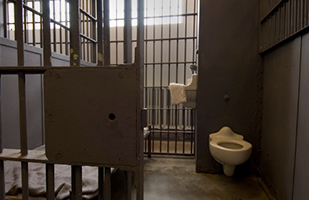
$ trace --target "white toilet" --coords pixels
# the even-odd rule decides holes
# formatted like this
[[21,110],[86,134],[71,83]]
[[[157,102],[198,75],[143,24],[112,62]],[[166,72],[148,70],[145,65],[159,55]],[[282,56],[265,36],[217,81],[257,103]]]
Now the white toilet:
[[247,161],[251,155],[252,150],[252,146],[249,142],[245,141],[243,136],[235,133],[229,127],[225,126],[216,133],[209,134],[209,149],[211,154],[216,161],[223,165],[223,170],[226,176],[233,176],[236,165],[239,165]]

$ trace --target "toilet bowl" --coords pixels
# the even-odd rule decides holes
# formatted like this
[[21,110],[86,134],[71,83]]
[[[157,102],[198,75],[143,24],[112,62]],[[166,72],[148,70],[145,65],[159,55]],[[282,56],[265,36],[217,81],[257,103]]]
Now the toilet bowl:
[[223,170],[226,176],[233,176],[236,165],[239,165],[247,161],[251,155],[252,151],[252,145],[248,142],[243,139],[243,136],[235,133],[228,127],[226,126],[222,128],[216,133],[209,134],[209,149],[211,154],[216,161],[223,165]]

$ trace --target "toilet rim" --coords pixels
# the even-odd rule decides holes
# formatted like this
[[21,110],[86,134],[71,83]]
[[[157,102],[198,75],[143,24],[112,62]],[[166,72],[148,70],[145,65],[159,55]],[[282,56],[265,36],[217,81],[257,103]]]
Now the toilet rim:
[[[219,139],[214,139],[210,141],[210,145],[217,148],[225,150],[239,151],[243,151],[251,149],[252,147],[251,143],[248,142],[244,140],[238,140],[218,138]],[[234,143],[242,146],[242,148],[238,149],[227,148],[219,145],[219,143]]]

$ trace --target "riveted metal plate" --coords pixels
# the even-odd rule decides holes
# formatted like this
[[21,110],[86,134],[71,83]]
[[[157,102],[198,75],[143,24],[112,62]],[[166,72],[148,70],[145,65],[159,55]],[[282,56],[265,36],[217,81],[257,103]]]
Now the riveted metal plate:
[[115,67],[98,67],[94,68],[52,68],[46,71],[44,75],[45,120],[46,144],[46,157],[56,163],[75,164],[91,164],[113,166],[135,166],[137,157],[137,143],[140,138],[137,138],[137,123],[138,113],[137,102],[140,98],[139,78],[135,68]]

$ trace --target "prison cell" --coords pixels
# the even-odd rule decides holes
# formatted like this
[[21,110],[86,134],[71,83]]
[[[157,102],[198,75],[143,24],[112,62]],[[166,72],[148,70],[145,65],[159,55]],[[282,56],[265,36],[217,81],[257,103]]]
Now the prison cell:
[[[144,104],[148,111],[147,115],[148,122],[152,127],[152,154],[177,155],[194,156],[194,137],[195,133],[194,124],[194,110],[180,105],[171,105],[170,96],[168,86],[170,82],[176,82],[186,84],[191,75],[190,65],[196,64],[197,34],[197,8],[198,4],[197,0],[173,0],[165,1],[145,0],[145,39],[144,94]],[[116,64],[122,63],[124,59],[121,52],[123,52],[123,38],[125,19],[120,7],[122,1],[116,0],[110,10],[114,14],[111,18],[111,30],[114,34],[111,33],[111,52],[116,52],[111,58],[111,63]],[[134,46],[136,36],[133,29],[132,36],[132,42]],[[132,13],[132,22],[134,26],[136,14]],[[145,149],[147,149],[147,144],[145,141]]]
[[[195,52],[196,46],[197,0],[169,0],[168,5],[163,1],[158,2],[147,0],[143,10],[138,0],[128,1],[104,1],[84,0],[78,1],[54,0],[46,1],[28,0],[24,1],[4,0],[4,14],[5,18],[4,36],[11,40],[16,40],[17,44],[5,41],[6,45],[17,49],[18,67],[1,67],[2,90],[6,88],[8,79],[18,80],[20,112],[20,143],[21,155],[18,151],[3,149],[0,166],[0,181],[4,182],[4,169],[3,160],[22,161],[22,177],[23,199],[27,199],[29,195],[28,173],[29,167],[28,162],[46,163],[47,191],[47,197],[53,200],[55,165],[59,160],[55,161],[46,158],[43,152],[32,151],[35,145],[28,140],[32,123],[27,122],[27,106],[25,98],[29,98],[26,91],[29,87],[33,75],[39,84],[43,84],[47,79],[42,76],[52,66],[62,65],[67,66],[103,66],[120,66],[125,67],[135,60],[135,64],[145,56],[145,63],[142,68],[144,79],[143,83],[144,87],[142,105],[147,108],[147,114],[140,117],[149,120],[143,124],[150,124],[151,134],[143,136],[149,139],[144,144],[144,148],[149,157],[153,154],[182,155],[194,156],[194,110],[178,105],[171,105],[168,85],[171,81],[185,83],[191,74],[189,65],[197,63]],[[126,196],[130,196],[130,170],[138,173],[142,168],[142,164],[135,167],[124,167],[120,164],[96,163],[85,163],[98,166],[98,177],[99,199],[103,199],[103,187],[105,199],[110,199],[110,183],[112,166],[129,170],[126,174],[127,183]],[[72,199],[81,199],[82,170],[81,163],[86,161],[62,161],[66,164],[72,164]],[[26,67],[28,57],[24,55],[33,50],[30,46],[41,47],[42,51],[35,49],[43,58],[37,63],[43,63],[44,67]],[[145,52],[141,45],[141,33],[145,38]],[[139,185],[137,198],[142,198],[141,185]],[[145,29],[141,30],[140,26],[141,20],[146,24]],[[42,132],[45,132],[46,122],[42,121]],[[145,16],[143,21],[140,14],[145,8]],[[2,135],[7,133],[7,123],[4,127]],[[43,133],[42,138],[43,144],[46,138]],[[4,183],[0,192],[4,194]],[[142,182],[141,174],[138,182]],[[43,109],[44,103],[39,104]],[[142,133],[138,138],[143,138]],[[45,115],[41,110],[41,116]],[[144,51],[144,55],[139,54]],[[6,120],[6,116],[1,117]],[[55,147],[51,147],[49,152]]]
[[[147,123],[152,125],[152,153],[158,154],[194,156],[194,138],[195,133],[194,124],[194,110],[180,105],[171,105],[168,87],[170,82],[176,82],[186,84],[191,75],[190,65],[196,64],[197,34],[197,0],[175,0],[163,1],[145,0],[145,36],[144,97],[144,107],[148,108]],[[109,2],[105,6],[109,8],[104,14],[104,25],[109,28],[101,32],[102,18],[97,16],[96,1],[82,0],[80,11],[81,60],[92,64],[103,62],[102,52],[97,52],[101,44],[97,42],[103,34],[105,38],[110,38],[110,43],[105,45],[112,53],[104,56],[105,62],[114,65],[132,62],[137,35],[136,23],[137,19],[137,0],[131,2],[119,0]],[[52,51],[60,54],[69,55],[70,31],[69,3],[64,0],[50,0],[50,23],[51,35],[50,42]],[[23,4],[25,20],[24,25],[24,42],[30,45],[42,47],[42,10],[41,1],[30,0]],[[8,11],[7,33],[8,38],[15,39],[14,30],[15,25],[12,16],[14,14],[13,5],[14,0],[7,0]],[[105,54],[110,53],[106,49]],[[147,149],[147,141],[144,148]]]

